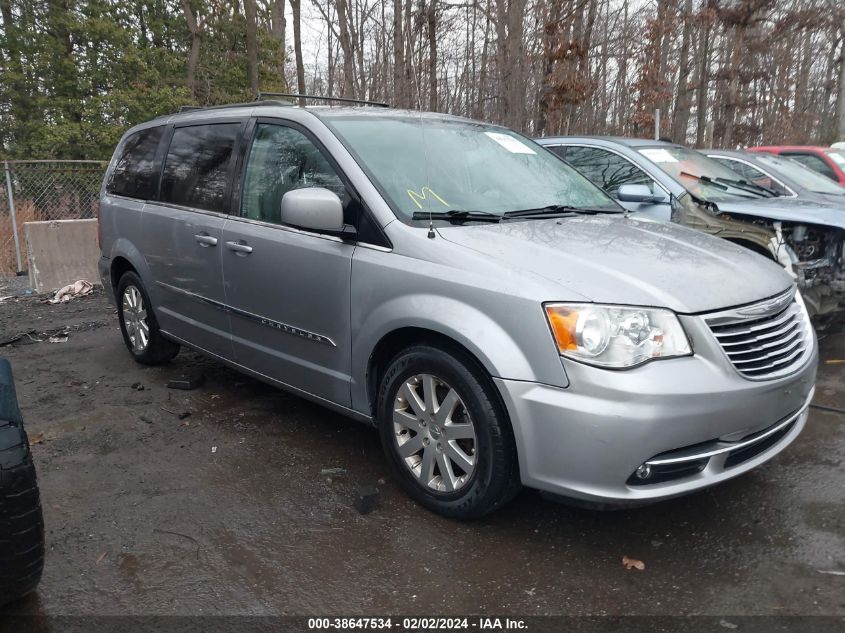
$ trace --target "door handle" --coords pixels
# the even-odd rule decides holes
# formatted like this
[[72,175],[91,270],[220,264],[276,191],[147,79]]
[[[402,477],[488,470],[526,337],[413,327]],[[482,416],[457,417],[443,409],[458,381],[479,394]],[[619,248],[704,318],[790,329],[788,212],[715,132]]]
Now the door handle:
[[215,246],[219,243],[217,238],[203,233],[195,234],[195,239],[200,245],[204,247]]
[[237,254],[247,255],[253,252],[253,248],[250,246],[244,243],[232,241],[227,241],[226,245],[228,249],[233,251]]

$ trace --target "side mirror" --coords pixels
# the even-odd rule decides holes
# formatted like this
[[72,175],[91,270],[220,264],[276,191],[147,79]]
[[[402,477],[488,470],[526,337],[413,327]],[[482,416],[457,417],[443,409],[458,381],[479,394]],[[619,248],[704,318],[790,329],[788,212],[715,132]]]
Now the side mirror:
[[333,192],[324,188],[313,187],[291,190],[284,194],[281,203],[281,222],[297,228],[340,234],[344,232],[343,209],[340,198]]
[[617,194],[617,199],[623,202],[641,203],[656,204],[669,202],[668,198],[662,194],[654,194],[647,185],[639,184],[625,184],[620,187]]

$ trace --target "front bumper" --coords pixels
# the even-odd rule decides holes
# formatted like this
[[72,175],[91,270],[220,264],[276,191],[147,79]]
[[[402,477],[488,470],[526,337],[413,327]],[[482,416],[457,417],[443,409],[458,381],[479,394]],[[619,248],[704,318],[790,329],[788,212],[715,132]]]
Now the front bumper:
[[[681,495],[730,479],[765,462],[789,445],[805,426],[813,393],[818,360],[815,339],[807,361],[793,374],[769,381],[745,380],[709,342],[698,340],[702,355],[653,362],[628,371],[607,371],[563,359],[570,386],[564,389],[536,383],[495,379],[513,423],[523,485],[551,493],[593,502],[617,505],[642,503]],[[640,481],[633,473],[646,462],[653,462],[652,478]]]

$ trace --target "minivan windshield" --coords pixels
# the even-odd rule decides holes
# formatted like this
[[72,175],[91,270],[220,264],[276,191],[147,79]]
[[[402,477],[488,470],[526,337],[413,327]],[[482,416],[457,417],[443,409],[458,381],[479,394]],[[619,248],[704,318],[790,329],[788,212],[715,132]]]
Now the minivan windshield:
[[756,198],[767,197],[772,194],[750,182],[745,183],[737,173],[698,151],[676,146],[646,146],[637,148],[639,153],[654,163],[696,197],[706,201],[724,201],[741,198]]
[[845,196],[845,188],[826,177],[808,168],[796,161],[786,157],[778,156],[758,152],[755,158],[762,166],[767,167],[793,180],[800,186],[812,192]]
[[621,207],[599,188],[550,152],[524,137],[504,128],[463,120],[414,116],[391,116],[328,114],[321,117],[347,146],[402,220],[407,221],[422,213],[470,212],[476,217],[491,214],[501,216],[509,212],[533,209],[575,208],[621,212]]

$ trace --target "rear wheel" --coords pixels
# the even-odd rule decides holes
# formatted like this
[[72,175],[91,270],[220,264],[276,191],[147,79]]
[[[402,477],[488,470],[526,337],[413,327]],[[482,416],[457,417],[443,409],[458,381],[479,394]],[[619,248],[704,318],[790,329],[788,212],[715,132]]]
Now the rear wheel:
[[378,415],[382,444],[393,471],[405,490],[421,504],[442,515],[455,518],[473,518],[483,516],[509,501],[520,489],[516,451],[509,420],[491,381],[476,364],[462,354],[419,344],[397,355],[389,365],[381,381],[378,404]]
[[121,331],[127,348],[138,363],[149,365],[158,365],[169,361],[178,354],[180,346],[162,336],[148,295],[138,275],[131,271],[123,274],[118,284],[116,300]]

